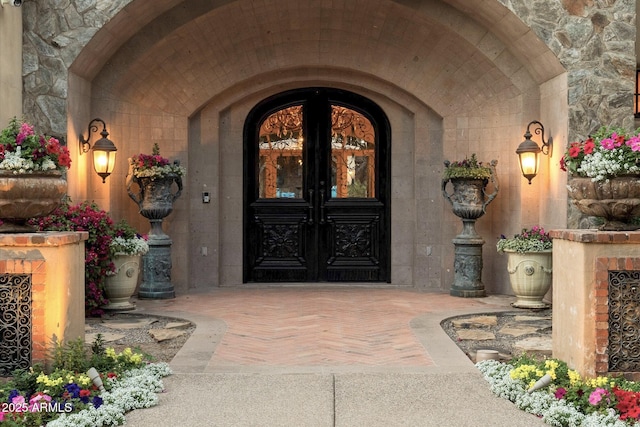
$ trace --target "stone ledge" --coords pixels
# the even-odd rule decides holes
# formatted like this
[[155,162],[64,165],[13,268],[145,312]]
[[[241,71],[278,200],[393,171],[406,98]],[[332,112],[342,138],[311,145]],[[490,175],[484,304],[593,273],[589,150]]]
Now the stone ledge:
[[88,232],[84,231],[80,231],[76,232],[48,232],[26,233],[22,233],[0,234],[0,247],[25,247],[60,246],[77,243],[88,240]]
[[602,231],[594,229],[560,229],[549,231],[549,234],[552,239],[558,239],[572,241],[582,243],[609,243],[613,244],[628,243],[640,243],[640,231]]

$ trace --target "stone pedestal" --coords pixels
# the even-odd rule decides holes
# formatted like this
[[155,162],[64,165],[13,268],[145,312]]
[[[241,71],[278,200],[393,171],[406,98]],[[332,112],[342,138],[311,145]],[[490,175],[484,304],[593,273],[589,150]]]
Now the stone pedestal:
[[549,233],[553,240],[553,277],[552,281],[553,309],[552,331],[553,347],[553,356],[568,363],[569,367],[588,377],[610,374],[621,374],[636,379],[640,374],[640,360],[637,356],[640,349],[640,335],[638,331],[636,312],[640,311],[640,299],[636,296],[640,275],[640,232],[621,232],[586,230],[554,230]]
[[85,258],[84,241],[88,239],[88,232],[40,232],[42,233],[0,234],[0,310],[3,314],[0,324],[2,331],[14,331],[4,335],[0,345],[0,372],[10,371],[17,368],[26,368],[35,363],[45,363],[53,341],[66,342],[80,338],[84,339],[85,310],[84,262]]
[[483,265],[482,254],[482,247],[486,241],[475,231],[475,219],[471,220],[463,219],[463,232],[457,236],[452,241],[455,247],[454,254],[454,282],[450,289],[450,295],[461,297],[486,297],[485,289],[481,279]]
[[173,284],[171,282],[171,270],[172,266],[171,255],[171,249],[172,241],[169,236],[162,232],[161,224],[162,220],[151,220],[152,228],[148,239],[149,249],[148,253],[142,256],[142,268],[143,278],[138,293],[138,298],[149,299],[167,299],[175,297],[175,292]]

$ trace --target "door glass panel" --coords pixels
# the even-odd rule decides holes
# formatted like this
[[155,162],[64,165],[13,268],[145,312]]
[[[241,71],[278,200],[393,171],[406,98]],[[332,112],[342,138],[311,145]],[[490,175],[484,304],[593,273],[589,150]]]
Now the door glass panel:
[[345,107],[332,105],[331,116],[332,125],[331,134],[331,156],[332,160],[331,189],[331,196],[335,198],[375,198],[375,131],[370,121],[360,113]]
[[259,142],[259,198],[301,198],[303,186],[303,153],[304,143],[302,130],[303,126],[302,106],[298,105],[279,110],[266,118],[260,125]]

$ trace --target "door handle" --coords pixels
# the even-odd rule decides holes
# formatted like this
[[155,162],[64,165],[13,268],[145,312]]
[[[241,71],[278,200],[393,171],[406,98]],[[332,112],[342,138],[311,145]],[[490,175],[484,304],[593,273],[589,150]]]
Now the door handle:
[[324,201],[325,197],[324,181],[321,181],[320,184],[320,190],[319,188],[320,194],[320,202],[319,209],[320,209],[319,216],[320,214],[319,220],[319,224],[322,224],[321,225],[325,223]]
[[314,190],[310,188],[309,193],[309,218],[307,222],[309,225],[313,225],[314,221]]

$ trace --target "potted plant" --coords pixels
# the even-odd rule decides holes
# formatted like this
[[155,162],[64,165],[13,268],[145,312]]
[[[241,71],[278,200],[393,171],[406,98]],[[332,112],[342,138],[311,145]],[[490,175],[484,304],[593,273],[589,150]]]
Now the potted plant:
[[[148,255],[143,258],[143,280],[140,286],[138,294],[139,298],[172,298],[176,295],[170,280],[171,274],[171,239],[162,231],[162,220],[172,212],[173,204],[182,192],[182,177],[185,173],[185,169],[179,165],[178,161],[171,162],[160,155],[159,147],[157,143],[153,147],[152,154],[137,154],[129,159],[129,171],[126,182],[127,191],[131,199],[138,205],[140,214],[149,219],[151,226],[148,242],[150,247]],[[139,190],[136,195],[131,189],[133,183],[138,184]],[[173,182],[177,185],[177,192],[172,192]]]
[[[140,214],[151,221],[152,228],[150,235],[163,235],[161,221],[172,212],[173,202],[180,196],[182,189],[182,177],[185,173],[185,169],[179,165],[178,161],[171,162],[166,158],[161,156],[158,144],[153,145],[152,154],[137,154],[129,159],[129,172],[127,178],[127,190],[130,197],[139,206]],[[131,192],[131,186],[135,182],[139,188],[138,194]],[[178,188],[177,192],[172,195],[172,186],[175,181]]]
[[[499,189],[495,167],[498,161],[494,160],[487,166],[478,161],[474,152],[470,158],[455,162],[444,161],[445,169],[442,181],[442,192],[445,199],[451,203],[453,212],[456,216],[460,217],[463,223],[462,233],[452,240],[455,246],[454,275],[454,282],[450,291],[450,295],[465,297],[481,297],[485,296],[484,286],[481,281],[482,263],[482,246],[485,242],[477,233],[475,229],[475,221],[485,213],[487,205],[495,198]],[[490,179],[493,184],[494,191],[490,194],[486,194],[486,188]],[[454,190],[450,195],[447,191],[447,186],[450,181]]]
[[573,142],[569,146],[560,162],[561,169],[569,173],[568,187],[569,195],[576,207],[584,214],[604,218],[605,222],[600,228],[604,230],[631,230],[640,228],[640,225],[632,224],[632,219],[640,215],[640,128],[635,131],[629,131],[616,127],[602,127],[585,141]]
[[530,229],[522,229],[521,233],[517,234],[512,238],[506,238],[503,234],[497,243],[497,251],[508,255],[508,263],[507,268],[512,289],[517,299],[512,305],[519,308],[546,308],[550,305],[543,301],[545,295],[551,287],[552,271],[552,240],[542,227],[534,226]]
[[148,252],[149,246],[145,237],[138,234],[126,221],[122,220],[114,226],[112,238],[109,247],[109,251],[114,268],[113,272],[107,274],[105,286],[105,293],[109,303],[101,308],[108,310],[131,310],[136,307],[130,302],[130,298],[135,291],[138,281],[141,261],[141,256]]
[[36,134],[33,126],[14,117],[0,133],[0,225],[1,232],[35,231],[24,223],[30,218],[46,216],[59,206],[67,189],[67,182],[61,175],[70,167],[71,161],[68,149],[56,138]]
[[[498,191],[498,186],[497,177],[495,173],[495,167],[498,161],[494,160],[487,166],[478,161],[475,152],[470,157],[463,160],[451,162],[445,161],[445,168],[442,181],[442,189],[444,197],[452,204],[454,214],[461,218],[476,219],[480,217],[484,214],[486,207],[495,197]],[[487,195],[485,190],[490,180],[494,183],[495,191],[491,194]],[[446,186],[449,181],[453,186],[453,194],[448,194],[446,190]]]

